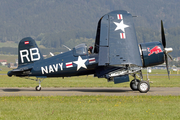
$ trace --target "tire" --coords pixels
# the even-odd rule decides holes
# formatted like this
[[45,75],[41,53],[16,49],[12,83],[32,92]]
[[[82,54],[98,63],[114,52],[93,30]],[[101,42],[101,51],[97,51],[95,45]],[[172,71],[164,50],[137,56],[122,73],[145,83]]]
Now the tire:
[[146,81],[142,81],[138,84],[138,88],[139,92],[143,93],[147,93],[149,91],[150,87],[150,86],[149,82]]
[[135,79],[133,79],[130,83],[130,87],[133,91],[137,91],[138,89],[138,85],[140,81],[141,80],[136,79],[137,83],[138,82],[137,86],[135,83]]
[[41,87],[37,86],[36,85],[36,89],[35,87],[36,91],[41,91]]

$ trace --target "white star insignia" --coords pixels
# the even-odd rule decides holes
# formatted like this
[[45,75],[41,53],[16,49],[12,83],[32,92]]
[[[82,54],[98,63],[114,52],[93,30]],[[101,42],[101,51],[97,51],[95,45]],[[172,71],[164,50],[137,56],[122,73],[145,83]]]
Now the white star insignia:
[[82,67],[86,69],[88,68],[86,66],[85,63],[87,60],[88,59],[81,60],[83,59],[79,56],[78,55],[78,60],[73,62],[73,63],[77,64],[77,71]]
[[116,30],[120,30],[120,29],[124,32],[126,31],[124,29],[130,26],[123,23],[123,19],[120,23],[114,22],[114,24],[116,24],[117,28],[116,26],[115,32]]

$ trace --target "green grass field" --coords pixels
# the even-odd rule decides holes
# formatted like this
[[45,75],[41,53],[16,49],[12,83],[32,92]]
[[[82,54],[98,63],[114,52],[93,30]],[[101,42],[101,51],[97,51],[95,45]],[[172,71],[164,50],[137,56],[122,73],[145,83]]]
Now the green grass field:
[[16,119],[21,120],[37,119],[44,120],[50,120],[48,119],[57,120],[111,120],[145,120],[143,119],[150,120],[154,120],[158,119],[161,120],[176,120],[180,119],[180,96],[46,96],[48,97],[43,96],[33,97],[29,96],[29,97],[22,96],[16,97],[12,96],[10,97],[0,97],[0,119],[12,120]]
[[9,41],[5,42],[0,42],[0,48],[3,47],[7,47],[18,48],[18,44],[12,41]]
[[[108,81],[104,78],[100,78],[94,77],[91,75],[87,76],[70,77],[60,78],[47,78],[41,83],[42,87],[129,87],[129,82],[119,84],[115,84],[112,82],[106,82]],[[151,76],[149,76],[151,83],[151,87],[180,87],[180,76],[173,76],[177,73],[174,72],[170,78],[170,80],[168,79],[167,75],[166,70],[153,70],[151,74],[154,74]],[[35,81],[29,79],[36,79],[35,77],[29,78],[10,77],[9,77],[6,75],[0,75],[0,87],[34,87],[38,85],[39,84]],[[0,74],[7,74],[8,70],[12,70],[6,67],[1,67],[2,71],[0,71]],[[144,78],[145,81],[146,79],[146,72],[147,71],[143,70]],[[134,79],[132,78],[134,77],[130,77],[130,80]]]
[[0,70],[0,74],[7,74],[8,71],[12,70],[12,69],[5,66],[0,66],[1,72]]
[[[9,96],[11,97],[3,96],[0,97],[0,119],[13,120],[11,119],[25,120],[34,119],[47,120],[51,119],[64,120],[109,120],[109,119],[116,120],[122,119],[123,120],[153,120],[173,120],[180,119],[180,96],[149,96],[143,95],[145,96],[36,96]],[[42,83],[42,87],[129,87],[129,82],[120,84],[115,84],[112,82],[108,83],[106,79],[99,79],[91,75],[89,76],[70,77],[60,78],[49,78],[45,79]],[[169,81],[166,74],[166,70],[153,70],[152,72],[153,76],[150,76],[151,87],[180,87],[180,76],[171,76],[171,79]],[[15,77],[9,77],[6,75],[0,75],[0,87],[34,87],[38,85],[38,83],[34,81],[23,78]],[[0,70],[0,74],[6,74],[8,70],[12,70],[5,67],[0,66],[1,72]],[[146,70],[143,70],[143,74],[146,74]],[[134,78],[130,77],[131,81]],[[176,73],[171,72],[175,75]],[[146,79],[146,76],[143,77]]]
[[[145,120],[143,119],[150,120],[169,120],[180,119],[180,96],[149,96],[146,95],[142,96],[36,96],[9,96],[11,97],[3,96],[0,97],[0,119],[13,120],[11,119],[25,120],[34,119],[47,120],[51,119],[64,120],[109,120],[109,119],[116,120],[122,119],[123,120]],[[99,79],[90,75],[88,76],[71,77],[59,78],[49,78],[45,79],[42,83],[42,87],[129,87],[129,82],[119,84],[115,84],[112,82],[107,82],[107,80],[103,78]],[[180,76],[174,76],[178,73],[173,72],[170,80],[168,79],[166,70],[152,70],[152,77],[150,75],[151,87],[180,87]],[[37,81],[33,81],[25,78],[13,77],[9,77],[6,75],[0,75],[0,87],[34,87],[38,85]],[[1,72],[0,70],[0,74],[6,74],[10,69],[6,67],[0,66]],[[143,70],[144,78],[146,81],[146,70]],[[131,81],[134,78],[130,77]]]
[[[77,77],[65,77],[64,79],[62,78],[47,78],[41,83],[42,87],[129,87],[129,82],[119,84],[115,84],[112,82],[107,82],[107,80],[103,78],[100,79],[96,77],[90,76],[81,76]],[[35,81],[29,79],[33,79],[37,79],[35,78],[31,78],[27,79],[25,78],[13,77],[9,77],[6,75],[0,75],[0,87],[34,87],[38,85],[39,84]],[[170,81],[166,75],[164,76],[150,76],[150,81],[154,83],[149,84],[152,86],[150,87],[180,87],[180,76],[171,76],[171,77]],[[134,78],[130,77],[131,80]]]
[[[17,58],[18,60],[18,56],[16,55],[2,55],[1,53],[0,58],[0,60],[7,60],[8,63],[12,62],[15,63],[16,61]],[[1,65],[0,67],[1,69]]]

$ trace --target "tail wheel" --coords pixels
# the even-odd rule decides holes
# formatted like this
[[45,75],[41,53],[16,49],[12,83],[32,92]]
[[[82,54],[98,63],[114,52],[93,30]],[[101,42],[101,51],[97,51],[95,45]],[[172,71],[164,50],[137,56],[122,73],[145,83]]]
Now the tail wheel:
[[138,85],[140,81],[141,80],[135,79],[137,80],[133,79],[130,83],[130,87],[133,91],[137,91],[138,89]]
[[150,86],[149,82],[146,81],[142,81],[138,84],[138,88],[139,92],[143,93],[147,93],[149,91],[150,87]]
[[35,90],[36,88],[36,91],[41,91],[41,87],[40,86],[36,86]]

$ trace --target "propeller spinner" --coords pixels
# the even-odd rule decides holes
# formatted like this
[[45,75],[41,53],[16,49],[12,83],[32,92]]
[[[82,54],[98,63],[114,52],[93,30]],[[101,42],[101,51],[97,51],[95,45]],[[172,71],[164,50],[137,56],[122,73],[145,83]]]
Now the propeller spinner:
[[[172,58],[171,55],[169,55],[168,53],[173,51],[173,49],[172,48],[166,48],[166,39],[165,39],[164,27],[163,27],[163,23],[161,19],[161,36],[162,36],[162,43],[164,48],[164,54],[165,54],[166,69],[167,68],[168,76],[169,79],[171,78],[169,77],[169,66],[168,66],[168,57],[172,60]],[[167,57],[167,56],[169,56]]]

